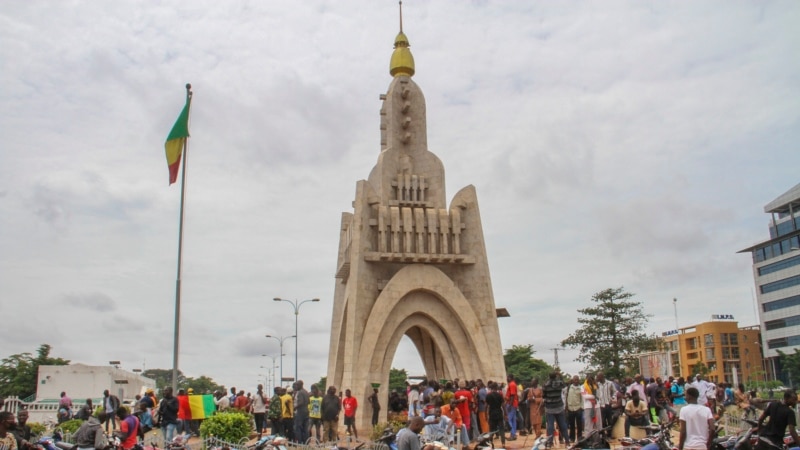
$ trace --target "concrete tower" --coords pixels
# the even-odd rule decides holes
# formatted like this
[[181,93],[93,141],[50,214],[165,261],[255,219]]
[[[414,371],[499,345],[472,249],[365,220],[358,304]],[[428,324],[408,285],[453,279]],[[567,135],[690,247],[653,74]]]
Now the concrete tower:
[[365,434],[369,428],[370,408],[366,401],[374,383],[380,383],[380,396],[384,421],[388,395],[389,371],[399,342],[405,334],[414,343],[429,379],[462,379],[505,380],[503,355],[480,216],[475,188],[471,185],[459,190],[448,207],[446,203],[444,167],[440,159],[427,148],[426,109],[423,93],[412,79],[416,68],[404,31],[399,30],[390,64],[391,84],[382,99],[380,114],[381,145],[378,159],[367,180],[357,181],[353,213],[343,212],[337,266],[327,380],[339,390],[350,389],[359,402],[357,426]]

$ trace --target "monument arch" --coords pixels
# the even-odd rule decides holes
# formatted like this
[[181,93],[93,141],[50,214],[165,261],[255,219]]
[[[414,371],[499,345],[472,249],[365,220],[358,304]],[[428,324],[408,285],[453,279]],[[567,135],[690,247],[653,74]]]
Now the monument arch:
[[350,389],[361,405],[356,416],[358,429],[368,431],[371,412],[366,400],[374,384],[380,384],[379,397],[385,415],[387,409],[389,372],[401,338],[408,336],[419,354],[428,379],[464,379],[505,380],[505,374],[502,349],[476,190],[472,184],[460,190],[447,206],[444,179],[444,165],[438,157],[427,149],[426,99],[412,78],[415,69],[407,38],[401,29],[390,62],[391,81],[387,93],[381,96],[380,125],[380,150],[377,161],[368,178],[357,182],[353,210],[342,214],[335,286],[327,380],[339,390]]

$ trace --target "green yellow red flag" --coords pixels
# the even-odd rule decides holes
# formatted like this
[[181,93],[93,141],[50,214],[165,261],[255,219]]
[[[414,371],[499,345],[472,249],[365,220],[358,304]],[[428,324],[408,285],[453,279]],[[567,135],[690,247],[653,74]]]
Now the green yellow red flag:
[[210,417],[215,412],[216,408],[213,395],[180,395],[175,397],[177,397],[179,404],[178,418],[182,420],[191,420],[204,419]]
[[170,132],[166,140],[165,146],[166,156],[169,172],[169,183],[170,185],[176,182],[181,160],[182,153],[186,139],[189,137],[189,131],[188,124],[191,99],[190,90],[187,94],[186,103],[178,118]]

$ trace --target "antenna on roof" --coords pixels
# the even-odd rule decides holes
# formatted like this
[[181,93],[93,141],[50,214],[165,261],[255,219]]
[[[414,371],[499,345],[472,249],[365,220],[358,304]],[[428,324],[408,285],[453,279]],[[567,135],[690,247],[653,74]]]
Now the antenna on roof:
[[400,20],[400,31],[402,34],[403,30],[402,13],[402,0],[399,0],[399,4]]

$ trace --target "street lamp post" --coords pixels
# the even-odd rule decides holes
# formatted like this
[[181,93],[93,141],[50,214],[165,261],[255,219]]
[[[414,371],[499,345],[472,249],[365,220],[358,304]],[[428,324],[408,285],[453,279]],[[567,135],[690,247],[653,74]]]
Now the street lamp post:
[[282,370],[283,370],[282,357],[284,356],[283,347],[284,340],[290,338],[295,338],[296,340],[296,335],[279,337],[270,335],[266,335],[267,338],[273,338],[279,341],[280,345],[280,382],[282,383],[283,379],[283,375]]
[[321,300],[319,298],[315,298],[298,302],[297,300],[288,300],[277,297],[272,300],[279,302],[286,302],[293,306],[294,310],[295,318],[295,336],[296,340],[295,345],[295,381],[299,381],[298,370],[298,342],[297,338],[298,332],[298,322],[299,310],[301,306],[305,303],[310,302],[318,302]]
[[277,366],[276,365],[276,358],[284,356],[283,352],[279,355],[270,355],[262,354],[262,357],[267,357],[272,359],[271,373],[272,381],[272,388],[276,387],[275,380],[275,375]]

